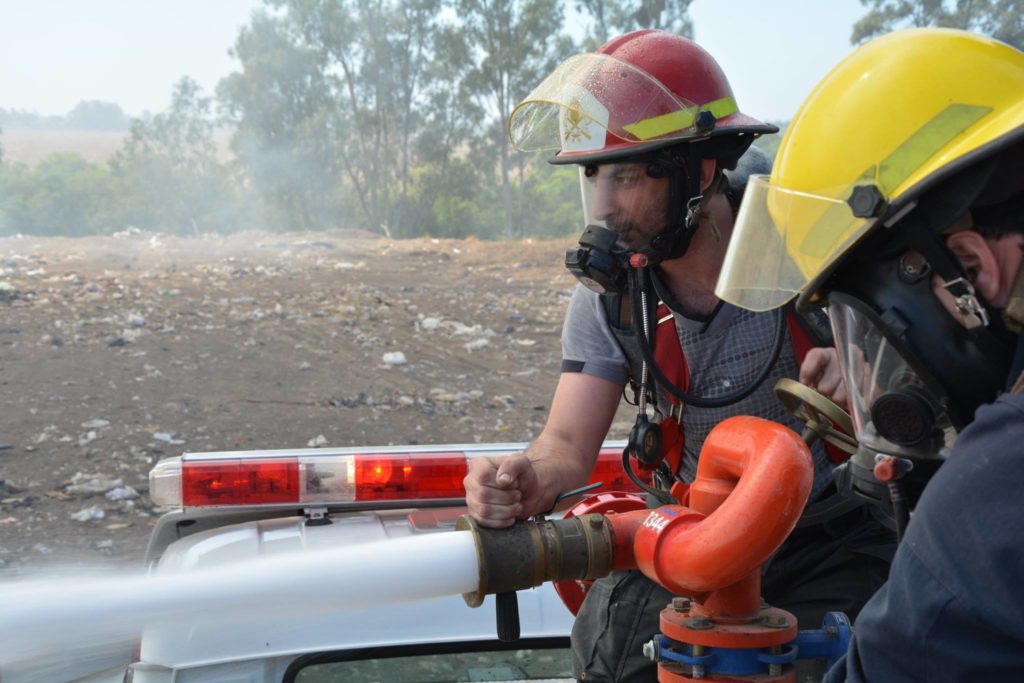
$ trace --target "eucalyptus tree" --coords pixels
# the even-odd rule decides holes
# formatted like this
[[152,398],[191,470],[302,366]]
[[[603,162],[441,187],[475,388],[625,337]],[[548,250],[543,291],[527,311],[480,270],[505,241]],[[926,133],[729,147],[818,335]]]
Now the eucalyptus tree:
[[[293,146],[293,155],[319,173],[320,179],[311,185],[318,193],[332,191],[345,205],[344,197],[350,194],[358,208],[359,222],[369,228],[386,232],[402,220],[403,199],[409,190],[424,91],[441,15],[440,0],[267,0],[275,13],[258,15],[240,37],[235,50],[244,70],[226,80],[222,92],[242,132],[247,126],[245,118],[265,119],[258,96],[275,98],[285,114],[249,127],[261,143],[276,147],[281,140]],[[259,35],[271,50],[265,54],[258,49]],[[344,215],[344,207],[339,207],[335,220]]]
[[693,0],[591,0],[574,0],[574,6],[577,12],[590,17],[591,21],[583,41],[583,48],[594,49],[617,35],[641,28],[663,29],[688,38],[693,37],[693,25],[688,12]]
[[279,229],[314,229],[334,221],[340,210],[339,182],[341,166],[334,151],[337,145],[335,124],[337,105],[329,90],[323,61],[316,51],[303,44],[295,26],[288,18],[259,11],[254,14],[249,24],[242,28],[231,52],[241,65],[241,70],[226,77],[218,84],[218,96],[226,116],[235,126],[231,147],[240,168],[259,201],[270,213],[270,224]]
[[868,12],[854,24],[851,37],[852,44],[859,44],[879,35],[899,28],[914,27],[940,27],[957,28],[989,35],[1019,49],[1024,49],[1024,5],[1018,0],[861,0],[861,4],[869,8]]
[[109,165],[121,189],[122,204],[118,209],[126,222],[148,228],[180,233],[223,229],[227,212],[221,210],[231,193],[225,167],[220,163],[214,135],[217,125],[212,100],[193,79],[184,77],[175,84],[169,109],[147,120],[134,119],[128,136],[120,150],[111,158]]
[[547,0],[455,0],[454,4],[474,63],[463,82],[484,113],[482,150],[491,149],[497,156],[501,192],[502,214],[505,237],[510,238],[522,229],[514,230],[512,181],[512,158],[506,123],[513,107],[563,59],[572,52],[572,40],[560,34],[564,21],[564,8],[562,2]]

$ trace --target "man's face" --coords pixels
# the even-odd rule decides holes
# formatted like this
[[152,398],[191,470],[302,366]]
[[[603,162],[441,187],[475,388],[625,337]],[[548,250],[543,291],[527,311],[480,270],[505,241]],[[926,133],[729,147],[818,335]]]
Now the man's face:
[[601,223],[618,234],[620,242],[631,249],[647,246],[654,237],[666,228],[668,217],[669,180],[665,178],[652,178],[647,175],[645,163],[609,163],[596,166],[594,173],[584,179],[584,200],[587,224]]

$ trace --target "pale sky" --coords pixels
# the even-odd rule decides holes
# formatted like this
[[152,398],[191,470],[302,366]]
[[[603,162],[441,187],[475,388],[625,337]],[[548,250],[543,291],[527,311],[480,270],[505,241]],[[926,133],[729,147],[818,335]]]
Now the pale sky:
[[[0,0],[0,107],[63,115],[83,99],[116,102],[130,115],[161,111],[168,106],[173,83],[189,74],[211,94],[218,80],[238,66],[227,54],[240,28],[262,2],[255,0]],[[691,7],[697,41],[716,57],[729,78],[741,109],[752,116],[772,120],[789,119],[816,82],[851,49],[849,38],[852,25],[865,11],[858,0],[696,0]]]

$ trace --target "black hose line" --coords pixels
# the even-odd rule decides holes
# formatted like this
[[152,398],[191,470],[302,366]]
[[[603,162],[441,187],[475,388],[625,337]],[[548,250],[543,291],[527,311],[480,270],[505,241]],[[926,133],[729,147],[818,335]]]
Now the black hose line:
[[768,360],[756,377],[745,387],[730,394],[714,398],[707,398],[686,392],[673,384],[660,368],[655,360],[648,338],[648,331],[643,329],[642,314],[644,303],[641,293],[646,286],[646,268],[632,268],[628,270],[629,278],[629,289],[633,313],[631,324],[643,357],[659,385],[686,405],[701,408],[719,408],[734,404],[750,396],[767,378],[779,357],[785,336],[786,317],[785,310],[780,308],[777,313],[777,323],[774,338]]
[[623,450],[622,457],[622,466],[627,475],[634,484],[663,504],[673,504],[678,503],[667,491],[655,489],[641,480],[633,470],[630,461],[630,450],[628,446]]

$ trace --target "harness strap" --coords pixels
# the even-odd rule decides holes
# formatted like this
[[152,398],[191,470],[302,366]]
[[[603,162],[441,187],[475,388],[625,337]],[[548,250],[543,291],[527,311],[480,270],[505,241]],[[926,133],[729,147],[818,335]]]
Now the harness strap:
[[[662,371],[672,383],[683,391],[689,391],[690,379],[687,361],[680,342],[673,316],[667,305],[659,302],[656,313],[656,323],[654,357]],[[681,465],[685,446],[685,436],[682,423],[682,412],[685,407],[671,392],[662,390],[663,395],[672,407],[671,414],[665,417],[660,424],[662,430],[664,459],[673,475],[677,474]]]
[[[654,356],[655,360],[666,376],[674,385],[684,391],[689,391],[690,379],[688,365],[680,341],[672,313],[666,304],[659,302],[656,313],[656,322]],[[674,405],[680,402],[677,397],[669,392],[663,391],[665,398]]]

